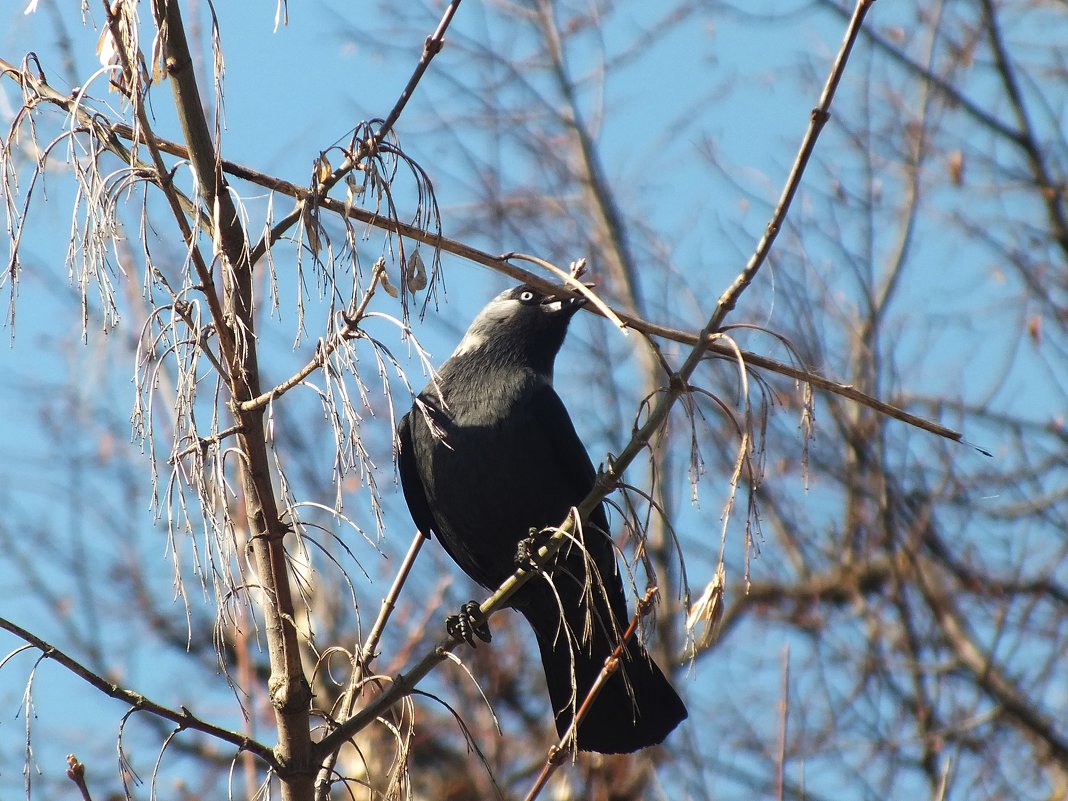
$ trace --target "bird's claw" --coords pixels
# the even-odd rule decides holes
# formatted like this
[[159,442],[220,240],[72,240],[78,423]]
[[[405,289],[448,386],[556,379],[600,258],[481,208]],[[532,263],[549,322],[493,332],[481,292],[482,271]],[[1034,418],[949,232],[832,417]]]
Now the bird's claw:
[[464,604],[458,614],[450,616],[446,619],[446,625],[447,633],[454,639],[467,642],[470,646],[475,646],[474,638],[477,637],[484,642],[489,643],[492,637],[488,624],[485,620],[476,625],[473,621],[481,615],[480,605],[473,600]]
[[545,540],[538,528],[529,528],[528,536],[518,541],[514,561],[517,568],[536,571],[541,569],[537,559],[537,552]]

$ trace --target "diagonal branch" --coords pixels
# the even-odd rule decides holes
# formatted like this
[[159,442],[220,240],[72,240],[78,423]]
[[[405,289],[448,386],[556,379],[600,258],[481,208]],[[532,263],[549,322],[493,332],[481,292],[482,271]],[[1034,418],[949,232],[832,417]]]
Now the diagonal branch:
[[[738,299],[751,282],[764,262],[781,228],[821,131],[830,117],[830,108],[833,97],[843,75],[848,58],[860,33],[865,15],[875,0],[858,0],[846,31],[843,41],[824,87],[817,107],[811,112],[810,123],[775,210],[755,251],[744,269],[721,297],[714,312],[703,333],[702,339],[718,331],[729,312],[733,310]],[[694,352],[699,356],[698,351],[703,349],[698,345]]]
[[[378,615],[364,644],[353,660],[353,670],[340,702],[341,709],[337,719],[344,721],[350,718],[363,686],[364,678],[368,671],[370,663],[377,655],[377,649],[382,633],[394,610],[397,599],[407,580],[416,559],[427,538],[422,532],[417,531],[406,555],[398,570],[391,587],[383,601]],[[335,749],[322,755],[322,762],[316,782],[316,799],[327,799],[330,786],[330,780],[339,751]]]
[[[450,636],[443,639],[406,672],[396,675],[386,689],[353,716],[342,723],[315,746],[315,753],[323,760],[338,749],[355,734],[383,715],[395,704],[412,693],[420,681],[464,641]],[[555,556],[566,543],[573,541],[579,526],[576,510],[572,508],[572,513],[532,557],[533,565],[529,568],[520,568],[503,582],[493,594],[480,604],[478,617],[471,622],[476,626],[487,620],[495,612],[505,608],[514,594],[543,569],[551,565]]]
[[434,57],[440,52],[444,44],[444,36],[462,0],[451,0],[444,12],[435,31],[425,39],[421,56],[409,80],[390,113],[370,138],[360,142],[340,166],[319,182],[318,186],[304,197],[300,197],[294,208],[272,228],[251,250],[250,263],[254,265],[300,218],[308,200],[318,204],[333,187],[365,159],[373,155],[392,130]]
[[945,583],[930,561],[921,554],[909,555],[916,572],[917,585],[941,630],[943,637],[961,665],[972,674],[981,688],[1000,705],[1006,717],[1037,741],[1041,750],[1062,766],[1068,765],[1068,739],[1052,719],[1035,706],[1024,691],[1013,682],[998,665],[993,656],[980,645],[969,630],[965,620],[949,595],[943,591]]
[[312,358],[293,375],[278,384],[266,392],[242,402],[238,408],[243,413],[252,412],[265,406],[301,383],[309,376],[328,362],[332,354],[346,341],[360,335],[358,325],[365,315],[366,309],[380,281],[385,275],[385,271],[381,264],[376,263],[369,286],[360,303],[351,316],[346,315],[344,324],[329,341],[320,340]]
[[[377,214],[321,195],[315,200],[321,207],[371,226],[386,228],[399,235],[440,249],[547,291],[555,289],[549,281],[508,262],[505,257],[488,253],[463,243],[396,220],[387,220]],[[962,442],[961,433],[877,399],[853,387],[786,363],[748,351],[740,351],[741,358],[748,365],[811,384],[815,388],[866,406],[882,414],[950,440]],[[129,156],[115,138],[134,140],[134,132],[128,125],[119,124],[101,127],[95,118],[89,118],[74,98],[60,94],[46,84],[37,84],[33,78],[0,58],[0,72],[29,86],[40,96],[70,112],[77,111],[87,118],[80,121],[93,130],[95,135],[123,160],[129,162]],[[296,199],[302,203],[315,197],[315,191],[229,160],[217,159],[224,173]],[[650,335],[692,346],[701,340],[698,334],[645,320],[632,314],[615,310],[615,314],[630,327]],[[184,145],[157,137],[153,141],[159,151],[190,161],[190,151]],[[711,337],[707,347],[710,353],[735,359],[739,353]],[[280,386],[245,402],[248,411],[279,395]],[[262,252],[259,244],[251,253],[253,260]]]
[[180,729],[195,730],[235,746],[238,750],[254,754],[276,771],[280,767],[273,749],[241,733],[225,729],[201,719],[184,707],[179,710],[174,710],[157,703],[143,695],[119,686],[105,679],[51,644],[7,619],[0,617],[0,626],[40,651],[44,657],[62,666],[107,696],[128,704],[135,710],[146,712],[177,724]]
[[1068,214],[1065,209],[1063,188],[1060,183],[1051,173],[1049,165],[1049,148],[1039,141],[1029,115],[1027,106],[1015,68],[1005,46],[997,12],[990,0],[982,0],[983,18],[993,50],[995,68],[999,74],[1019,127],[1019,146],[1023,151],[1038,189],[1038,195],[1044,202],[1052,234],[1062,252],[1068,255]]
[[523,801],[534,801],[561,764],[567,752],[566,748],[606,682],[619,670],[625,647],[630,640],[634,638],[640,622],[652,609],[659,588],[649,587],[642,598],[638,601],[636,610],[628,627],[622,635],[619,642],[608,657],[568,728],[557,744],[551,747],[545,762],[535,782]]
[[[1023,144],[1023,134],[1003,122],[990,112],[988,103],[973,100],[943,77],[934,72],[931,68],[914,60],[876,27],[869,26],[863,29],[864,36],[872,45],[902,67],[905,71],[936,90],[949,101],[952,106],[961,109],[968,116],[1000,137],[1019,146]],[[848,18],[850,13],[849,7],[834,0],[818,0],[818,4],[843,18]]]
[[785,219],[819,135],[830,116],[830,105],[845,68],[849,55],[861,29],[864,17],[874,0],[859,0],[817,106],[811,114],[810,124],[774,212],[754,252],[741,272],[718,300],[717,305],[680,370],[670,377],[670,383],[624,450],[600,472],[595,490],[579,508],[583,520],[622,478],[623,473],[663,426],[674,404],[687,390],[691,377],[714,341],[719,337],[724,320],[753,280],[766,258]]
[[[552,291],[558,288],[541,276],[509,263],[507,255],[494,255],[453,239],[395,220],[387,221],[377,214],[325,196],[317,201],[321,207],[372,226],[387,228],[401,236],[432,246],[546,291]],[[798,367],[742,349],[741,357],[745,364],[790,378],[871,408],[877,412],[947,439],[960,442],[963,438],[961,433],[877,399],[849,385],[826,378],[803,367]],[[306,188],[236,163],[223,160],[222,165],[226,173],[300,200],[308,198],[313,194]],[[629,327],[649,335],[692,346],[701,341],[701,335],[646,320],[619,310],[612,312]],[[721,343],[714,337],[708,338],[707,350],[713,354],[735,359],[740,352]],[[160,149],[182,158],[188,158],[188,151],[181,145],[160,140]],[[112,126],[116,135],[129,139],[131,132],[127,126]],[[273,397],[277,396],[277,388],[264,393]],[[600,313],[587,305],[586,312]],[[253,402],[262,403],[269,398],[257,399]]]

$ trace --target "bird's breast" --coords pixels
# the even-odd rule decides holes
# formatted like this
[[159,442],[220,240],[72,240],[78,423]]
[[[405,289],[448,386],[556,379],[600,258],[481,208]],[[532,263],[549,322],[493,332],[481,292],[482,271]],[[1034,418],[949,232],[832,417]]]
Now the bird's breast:
[[511,421],[516,415],[523,416],[523,408],[538,389],[552,382],[534,373],[519,371],[496,371],[469,366],[465,374],[441,382],[437,405],[443,416],[455,425],[467,428],[496,428]]
[[516,382],[488,382],[480,393],[450,392],[446,383],[436,401],[428,403],[434,433],[420,436],[417,447],[422,479],[443,544],[467,573],[485,586],[494,586],[513,571],[516,543],[534,529],[560,524],[571,506],[582,499],[589,487],[572,485],[560,471],[551,433],[543,430],[533,405],[537,401]]

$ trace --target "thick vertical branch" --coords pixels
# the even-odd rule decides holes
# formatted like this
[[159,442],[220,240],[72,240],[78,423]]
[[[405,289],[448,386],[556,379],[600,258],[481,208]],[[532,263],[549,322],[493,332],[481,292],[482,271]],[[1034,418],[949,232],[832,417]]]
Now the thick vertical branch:
[[241,404],[260,394],[254,315],[253,270],[246,237],[230,194],[204,113],[177,0],[154,0],[153,9],[163,47],[163,55],[199,191],[213,219],[216,268],[222,271],[224,319],[216,320],[222,354],[228,371],[233,410],[241,429],[238,439],[243,458],[240,468],[251,548],[264,600],[263,611],[271,668],[269,691],[278,729],[277,759],[282,766],[282,797],[286,799],[310,799],[312,795],[311,747],[309,717],[310,689],[301,666],[293,603],[283,543],[286,530],[280,520],[269,467],[262,407],[242,409]]

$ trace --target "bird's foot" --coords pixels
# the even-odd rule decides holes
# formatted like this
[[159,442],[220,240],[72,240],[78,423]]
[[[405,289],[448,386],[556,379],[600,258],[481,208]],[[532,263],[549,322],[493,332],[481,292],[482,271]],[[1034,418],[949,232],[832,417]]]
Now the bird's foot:
[[481,616],[480,604],[473,600],[464,604],[458,614],[450,616],[446,619],[446,627],[448,635],[459,641],[466,641],[470,646],[475,646],[474,639],[476,635],[482,642],[490,643],[492,636],[488,624],[485,620],[476,625],[473,621]]
[[518,542],[514,562],[517,567],[526,570],[539,571],[540,567],[536,557],[540,547],[550,538],[540,530],[532,527],[528,532],[528,536]]

